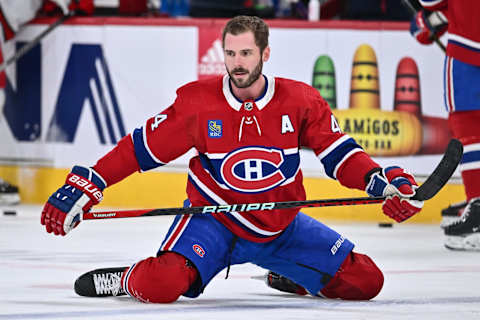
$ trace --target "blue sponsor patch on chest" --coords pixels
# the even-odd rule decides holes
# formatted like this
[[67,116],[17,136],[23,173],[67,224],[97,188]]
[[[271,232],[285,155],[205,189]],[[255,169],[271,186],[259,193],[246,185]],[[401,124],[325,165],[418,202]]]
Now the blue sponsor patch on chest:
[[208,120],[208,137],[213,138],[218,138],[222,137],[223,130],[222,121],[223,120]]

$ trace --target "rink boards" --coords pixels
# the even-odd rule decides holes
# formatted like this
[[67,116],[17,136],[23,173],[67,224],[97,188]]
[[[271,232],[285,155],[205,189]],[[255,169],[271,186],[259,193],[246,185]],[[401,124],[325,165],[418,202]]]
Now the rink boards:
[[[119,208],[134,208],[135,209],[181,207],[186,197],[185,187],[187,180],[187,173],[175,172],[148,172],[144,173],[136,173],[119,183],[107,189],[104,193],[104,200],[98,207]],[[24,203],[44,203],[51,193],[64,183],[65,178],[69,171],[65,169],[43,168],[25,168],[0,166],[0,176],[18,183],[21,187],[21,198]],[[380,205],[376,204],[371,205],[361,205],[337,207],[303,209],[303,211],[316,218],[328,220],[347,221],[393,222],[383,214]],[[441,220],[440,209],[445,207],[452,203],[463,200],[464,195],[463,186],[459,184],[454,183],[446,185],[434,198],[425,202],[423,210],[407,222],[412,223],[437,223]],[[330,199],[366,196],[364,192],[348,189],[342,186],[336,181],[327,178],[304,178],[307,195],[307,199]]]
[[[166,108],[174,101],[176,88],[188,82],[224,72],[220,33],[226,20],[200,19],[112,18],[74,18],[57,29],[15,64],[7,68],[7,83],[0,121],[0,176],[20,186],[22,200],[26,203],[43,203],[63,181],[66,174],[74,164],[93,165],[98,158],[110,150],[121,137],[144,124],[145,120]],[[271,59],[263,66],[266,74],[295,79],[314,85],[329,102],[343,130],[353,136],[381,166],[397,164],[409,169],[417,176],[426,177],[438,162],[449,139],[442,94],[442,75],[443,53],[435,46],[420,46],[409,36],[407,23],[389,23],[332,21],[312,23],[301,21],[271,21],[270,43],[272,50]],[[185,198],[186,169],[193,150],[170,165],[154,172],[136,174],[117,186],[107,189],[103,205],[113,207],[179,207]],[[336,182],[325,178],[319,160],[309,151],[302,151],[301,167],[304,172],[308,199],[315,199],[364,196],[363,192],[345,189]],[[323,218],[379,221],[383,219],[378,205],[308,210],[312,214]],[[463,192],[461,185],[452,184],[426,204],[422,214],[413,221],[436,222],[440,219],[439,210],[449,203],[462,200]],[[17,35],[16,40],[6,43],[5,56],[11,56],[54,20],[37,20]],[[365,95],[357,94],[362,88],[371,93]]]

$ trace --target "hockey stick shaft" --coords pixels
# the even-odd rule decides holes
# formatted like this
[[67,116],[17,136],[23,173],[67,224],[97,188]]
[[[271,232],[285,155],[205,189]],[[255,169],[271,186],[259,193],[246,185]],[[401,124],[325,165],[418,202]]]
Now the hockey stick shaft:
[[83,214],[83,220],[121,218],[152,216],[156,216],[196,214],[207,214],[233,212],[244,212],[256,210],[266,211],[278,209],[301,208],[315,207],[338,206],[342,206],[366,204],[374,204],[383,202],[386,197],[360,197],[358,198],[328,199],[318,200],[293,201],[281,202],[248,203],[246,204],[219,205],[193,207],[171,208],[150,209],[130,210],[105,211],[99,212],[89,212]]
[[[356,198],[331,199],[296,201],[255,203],[207,206],[176,208],[142,209],[138,210],[122,210],[90,212],[83,214],[82,220],[91,220],[121,218],[153,216],[164,216],[194,214],[205,214],[235,212],[244,212],[256,210],[265,211],[280,209],[338,206],[373,204],[382,203],[387,197],[360,197]],[[453,174],[459,163],[463,154],[463,146],[458,140],[452,139],[448,145],[447,149],[440,162],[433,172],[417,190],[413,200],[425,201],[435,196],[448,181]]]
[[8,66],[19,59],[37,45],[40,41],[57,27],[63,23],[68,19],[74,15],[73,10],[67,14],[62,16],[53,23],[46,29],[29,42],[24,45],[11,57],[6,60],[7,61],[0,66],[0,72],[4,71]]
[[[406,8],[407,7],[410,10],[413,16],[415,16],[417,12],[417,11],[411,3],[410,0],[402,0],[402,2]],[[446,53],[446,48],[444,44],[439,40],[438,36],[434,35],[433,36],[433,40],[441,50],[445,53]]]

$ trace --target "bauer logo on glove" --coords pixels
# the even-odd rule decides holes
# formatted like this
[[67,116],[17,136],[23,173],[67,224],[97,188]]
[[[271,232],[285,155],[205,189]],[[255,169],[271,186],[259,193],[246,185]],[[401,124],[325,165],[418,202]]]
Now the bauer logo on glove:
[[79,166],[75,166],[67,177],[65,184],[50,196],[42,211],[41,220],[41,224],[45,226],[48,233],[53,233],[56,235],[65,235],[79,224],[83,213],[88,212],[92,206],[98,204],[103,198],[102,190],[106,187],[106,183],[102,177],[97,173],[93,169]]
[[99,202],[103,199],[103,195],[101,191],[94,184],[80,176],[74,174],[70,174],[67,179],[67,183],[70,182],[69,184],[73,186],[76,186],[83,190],[87,193],[89,193]]
[[415,195],[415,190],[418,186],[413,176],[398,166],[390,166],[381,170],[379,169],[370,175],[369,181],[366,188],[366,192],[371,196],[386,196],[387,198],[383,203],[382,207],[383,213],[398,222],[401,222],[409,218],[421,210],[423,206],[423,201],[411,200],[410,198]]

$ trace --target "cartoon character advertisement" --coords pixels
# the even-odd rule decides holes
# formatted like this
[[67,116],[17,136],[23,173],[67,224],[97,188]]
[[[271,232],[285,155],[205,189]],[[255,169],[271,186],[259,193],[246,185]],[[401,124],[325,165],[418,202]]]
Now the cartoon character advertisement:
[[418,154],[442,154],[451,138],[446,118],[423,115],[422,111],[421,96],[421,89],[418,66],[412,57],[403,57],[397,64],[395,77],[394,88],[393,111],[382,110],[380,102],[380,86],[378,66],[375,52],[372,47],[367,44],[362,44],[356,50],[353,56],[348,109],[338,109],[335,75],[335,66],[331,57],[327,55],[320,55],[315,61],[311,83],[320,93],[329,104],[342,130],[351,136],[372,156],[402,156]]

